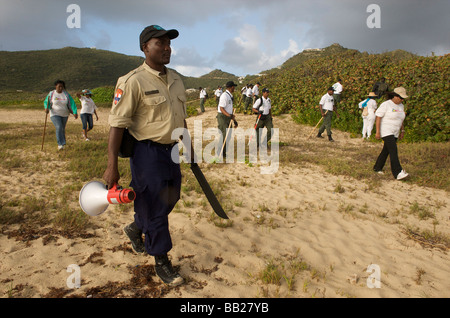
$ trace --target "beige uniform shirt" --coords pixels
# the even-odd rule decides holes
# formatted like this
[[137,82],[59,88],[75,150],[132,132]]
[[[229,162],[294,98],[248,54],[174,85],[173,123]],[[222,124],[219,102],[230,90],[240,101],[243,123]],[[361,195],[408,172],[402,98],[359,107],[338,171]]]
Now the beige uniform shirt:
[[149,139],[155,142],[166,144],[174,143],[178,138],[171,139],[172,131],[177,128],[183,128],[186,116],[186,98],[184,85],[181,79],[174,71],[167,69],[165,76],[161,76],[159,72],[151,68],[144,62],[141,66],[126,75],[119,78],[116,87],[114,99],[108,121],[111,127],[124,128],[128,128],[130,133],[138,140],[144,140]]

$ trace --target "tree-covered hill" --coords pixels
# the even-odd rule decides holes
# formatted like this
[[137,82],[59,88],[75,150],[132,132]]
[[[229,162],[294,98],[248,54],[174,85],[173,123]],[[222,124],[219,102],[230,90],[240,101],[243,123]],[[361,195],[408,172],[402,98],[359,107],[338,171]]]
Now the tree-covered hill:
[[207,88],[211,91],[215,90],[219,86],[223,86],[229,81],[233,81],[237,84],[238,77],[230,73],[225,72],[216,69],[207,74],[201,76],[197,78],[195,77],[186,77],[181,75],[186,89],[193,88],[197,89],[200,87]]
[[[119,77],[126,74],[143,63],[144,57],[126,55],[104,50],[85,48],[66,47],[61,49],[26,51],[0,51],[0,91],[12,91],[19,90],[37,92],[47,92],[53,88],[53,83],[58,79],[64,80],[68,89],[76,90],[106,86],[114,86]],[[186,88],[208,87],[213,89],[229,80],[237,80],[236,76],[219,70],[215,70],[198,78],[190,77],[179,74],[182,78]]]
[[129,56],[103,50],[84,48],[67,47],[62,49],[34,51],[23,51],[13,52],[1,51],[0,54],[0,90],[48,91],[54,87],[53,83],[57,79],[61,79],[65,81],[68,89],[79,90],[85,88],[92,88],[102,86],[115,85],[117,78],[129,72],[129,71],[143,63],[143,57]]

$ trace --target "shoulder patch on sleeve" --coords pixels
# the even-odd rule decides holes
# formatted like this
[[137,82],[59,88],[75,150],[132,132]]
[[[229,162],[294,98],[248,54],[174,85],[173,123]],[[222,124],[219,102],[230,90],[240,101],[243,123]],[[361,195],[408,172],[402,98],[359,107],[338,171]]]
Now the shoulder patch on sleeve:
[[119,88],[117,88],[114,97],[114,105],[117,105],[121,98],[123,94],[123,90]]

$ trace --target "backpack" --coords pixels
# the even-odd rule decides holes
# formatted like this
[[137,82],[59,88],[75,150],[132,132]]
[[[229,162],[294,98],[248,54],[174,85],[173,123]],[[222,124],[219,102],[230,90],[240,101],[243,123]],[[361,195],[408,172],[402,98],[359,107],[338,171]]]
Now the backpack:
[[363,111],[362,112],[362,116],[368,116],[368,108],[367,104],[369,100],[369,98],[367,98],[367,99],[360,103],[360,105]]
[[259,108],[263,106],[263,99],[261,96],[259,99],[260,103],[257,109],[259,113]]
[[367,106],[363,108],[362,116],[368,116],[368,107]]
[[384,94],[387,90],[388,86],[385,82],[381,82],[380,84],[379,82],[378,89],[379,94]]

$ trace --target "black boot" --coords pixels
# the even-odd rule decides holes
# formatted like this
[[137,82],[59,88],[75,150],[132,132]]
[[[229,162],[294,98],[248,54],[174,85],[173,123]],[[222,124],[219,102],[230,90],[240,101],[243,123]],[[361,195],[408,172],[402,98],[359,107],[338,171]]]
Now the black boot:
[[324,138],[321,134],[320,132],[317,134],[317,138]]
[[134,222],[125,227],[123,230],[124,232],[129,238],[132,244],[132,247],[135,252],[140,254],[145,252],[145,248],[144,243],[142,237],[142,231],[138,228]]
[[331,135],[328,135],[328,138],[330,142],[334,142],[334,141]]
[[184,279],[180,275],[172,266],[171,262],[168,258],[167,254],[160,256],[155,256],[155,269],[156,273],[161,280],[166,284],[170,286],[177,286],[183,283]]

